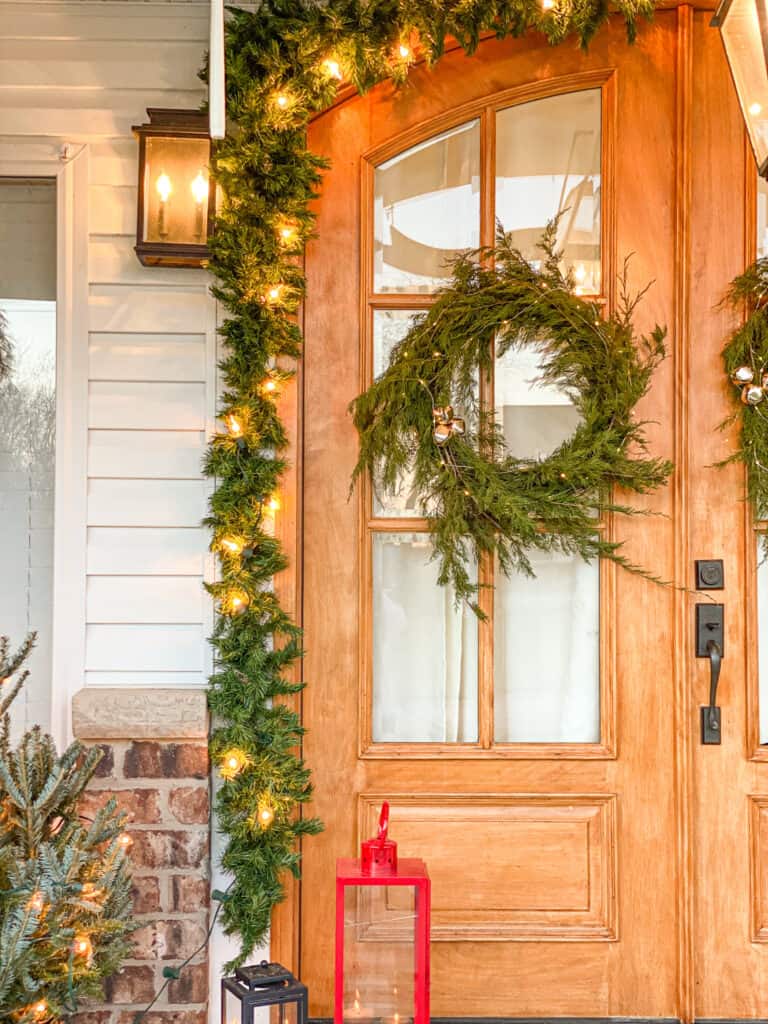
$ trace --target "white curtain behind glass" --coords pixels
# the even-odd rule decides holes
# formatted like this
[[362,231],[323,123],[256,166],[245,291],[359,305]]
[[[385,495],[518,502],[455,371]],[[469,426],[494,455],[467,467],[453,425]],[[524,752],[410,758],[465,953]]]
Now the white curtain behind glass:
[[373,739],[377,742],[471,742],[477,740],[477,621],[467,605],[455,606],[452,589],[437,585],[437,563],[429,561],[432,551],[428,536],[421,534],[373,534]]

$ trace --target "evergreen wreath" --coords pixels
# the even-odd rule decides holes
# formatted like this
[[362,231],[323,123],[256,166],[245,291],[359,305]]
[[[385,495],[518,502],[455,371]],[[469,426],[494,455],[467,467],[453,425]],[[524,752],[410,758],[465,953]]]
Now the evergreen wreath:
[[[601,535],[598,517],[611,513],[632,513],[634,509],[613,499],[613,488],[644,494],[666,483],[672,463],[647,455],[643,424],[634,419],[634,408],[648,390],[652,374],[665,355],[665,329],[656,325],[649,335],[636,338],[631,317],[644,292],[629,296],[624,263],[618,309],[604,317],[600,304],[575,295],[572,279],[561,272],[555,221],[548,225],[540,244],[544,259],[537,271],[513,245],[510,236],[499,229],[495,246],[461,256],[454,264],[452,281],[391,352],[388,368],[351,406],[360,438],[360,453],[354,476],[368,472],[381,492],[395,492],[404,480],[430,526],[441,585],[452,584],[457,600],[473,601],[478,589],[469,566],[484,554],[495,554],[502,572],[533,575],[529,554],[534,549],[580,555],[586,561],[603,556],[646,576],[651,574],[629,563],[616,542]],[[513,458],[506,449],[500,424],[479,406],[476,382],[491,372],[494,355],[531,345],[541,357],[540,382],[566,392],[581,417],[573,435],[542,460]]]
[[[725,301],[745,319],[732,333],[723,351],[724,370],[733,384],[734,412],[720,425],[723,429],[740,419],[739,447],[720,466],[738,461],[746,465],[747,492],[756,520],[768,519],[768,408],[763,404],[768,394],[768,257],[755,261],[745,272],[733,280]],[[764,551],[768,556],[768,534],[762,534]]]
[[[529,0],[330,0],[320,3],[291,0],[262,0],[254,12],[230,8],[226,31],[228,136],[213,148],[211,171],[220,191],[209,269],[214,279],[213,293],[228,314],[221,331],[227,349],[221,368],[226,389],[219,407],[223,428],[210,440],[204,471],[216,481],[207,521],[220,568],[219,580],[209,588],[220,609],[213,637],[217,667],[210,679],[209,702],[215,721],[209,749],[224,778],[216,799],[217,824],[228,840],[221,862],[233,882],[220,898],[224,931],[240,936],[241,950],[234,963],[242,963],[267,934],[273,908],[284,897],[283,871],[299,875],[300,837],[320,830],[317,819],[301,817],[301,808],[311,797],[310,775],[300,756],[301,720],[287,702],[301,687],[284,676],[301,654],[300,630],[280,605],[269,583],[287,562],[270,522],[285,461],[286,435],[275,400],[290,377],[302,342],[295,316],[305,287],[300,255],[313,230],[312,202],[317,198],[324,162],[307,149],[306,132],[311,117],[332,104],[342,81],[362,92],[384,79],[403,84],[416,56],[434,64],[451,36],[471,55],[484,35],[502,38],[536,29],[553,45],[574,36],[584,47],[611,14],[606,0],[557,0],[551,5]],[[623,19],[631,42],[639,19],[653,17],[654,0],[616,0],[610,9]]]

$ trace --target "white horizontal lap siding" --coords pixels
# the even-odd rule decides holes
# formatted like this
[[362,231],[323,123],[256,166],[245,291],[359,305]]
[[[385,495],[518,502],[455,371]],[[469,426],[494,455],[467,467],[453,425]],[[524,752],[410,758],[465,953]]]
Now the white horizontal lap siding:
[[205,95],[197,75],[207,46],[208,8],[204,3],[33,2],[0,0],[0,154],[11,156],[19,139],[40,148],[41,158],[64,143],[89,147],[89,328],[86,582],[84,684],[100,686],[201,686],[209,672],[212,608],[202,583],[212,567],[202,526],[209,488],[201,473],[202,456],[215,411],[215,309],[205,272],[141,267],[135,255],[137,148],[130,126],[146,121],[147,106],[197,108]]

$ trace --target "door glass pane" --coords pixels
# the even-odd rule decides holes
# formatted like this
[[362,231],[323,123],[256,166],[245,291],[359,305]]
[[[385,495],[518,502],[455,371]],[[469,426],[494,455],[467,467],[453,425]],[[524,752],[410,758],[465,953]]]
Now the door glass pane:
[[768,744],[768,561],[765,556],[763,535],[758,535],[757,540],[757,598],[758,636],[758,667],[759,689],[758,701],[759,707],[759,740],[761,744]]
[[445,263],[462,251],[479,246],[480,214],[480,138],[479,121],[473,121],[417,145],[376,168],[374,186],[374,291],[379,292],[432,292],[450,277]]
[[34,724],[50,727],[53,537],[56,335],[56,194],[53,180],[0,179],[0,345],[8,351],[10,370],[4,377],[0,371],[0,524],[0,633],[9,635],[14,648],[32,629],[38,632],[37,645],[28,663],[31,675],[12,709],[14,730]]
[[540,373],[540,355],[532,345],[519,349],[509,350],[496,360],[495,381],[495,413],[497,421],[502,428],[507,449],[517,459],[537,459],[546,457],[573,434],[580,418],[568,395],[555,387],[536,383]]
[[373,538],[373,739],[377,742],[474,742],[477,738],[477,620],[466,604],[456,606],[451,588],[437,585],[438,563],[430,560],[433,551],[429,535],[416,533],[374,533]]
[[538,742],[596,743],[600,741],[599,602],[599,564],[586,564],[580,557],[546,552],[529,552],[536,579],[517,574],[508,579],[501,573],[496,575],[494,644],[495,736],[497,742],[533,743]]
[[768,181],[758,175],[757,204],[757,257],[762,258],[768,256]]
[[595,89],[549,97],[499,111],[496,132],[496,215],[525,257],[535,263],[541,256],[537,246],[546,223],[560,212],[558,243],[563,252],[565,267],[572,270],[577,291],[587,294],[600,292],[601,270],[601,90]]

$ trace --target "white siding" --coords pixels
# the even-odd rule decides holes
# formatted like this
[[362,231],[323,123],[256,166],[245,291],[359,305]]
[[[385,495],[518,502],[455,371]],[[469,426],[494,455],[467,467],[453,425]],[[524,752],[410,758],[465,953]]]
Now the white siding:
[[209,296],[205,272],[141,267],[133,251],[136,216],[137,147],[130,126],[145,121],[147,106],[197,108],[205,95],[196,74],[207,46],[208,6],[204,3],[173,3],[0,0],[0,159],[21,143],[50,153],[50,143],[89,146],[89,280],[88,481],[85,685],[201,686],[209,670],[212,609],[201,583],[211,568],[205,531],[200,528],[209,489],[199,470],[207,434],[214,424],[216,371],[215,304]]

